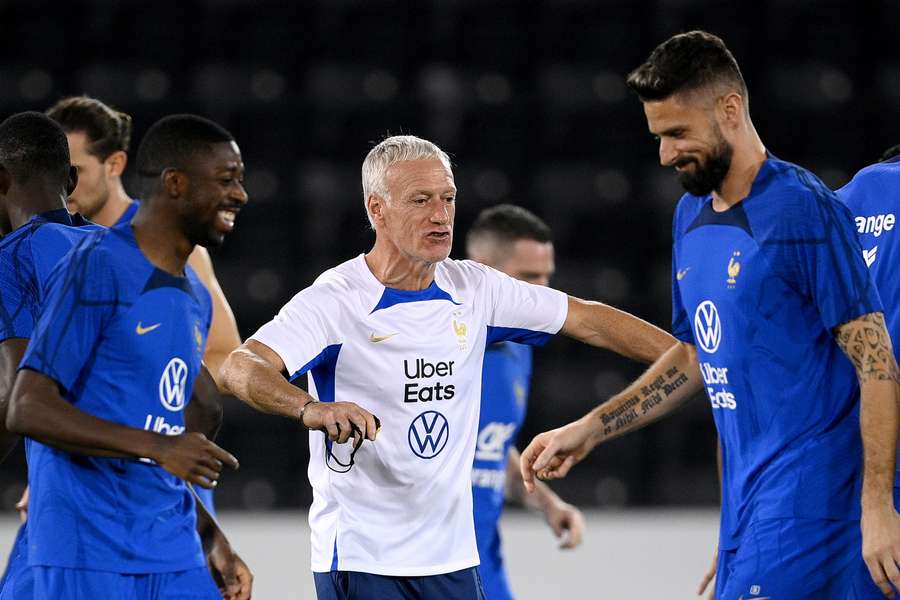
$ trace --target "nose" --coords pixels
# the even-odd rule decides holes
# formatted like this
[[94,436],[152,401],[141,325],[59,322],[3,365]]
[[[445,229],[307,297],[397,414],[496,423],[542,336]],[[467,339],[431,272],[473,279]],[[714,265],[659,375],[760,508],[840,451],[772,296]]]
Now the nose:
[[673,164],[677,156],[674,142],[665,138],[661,138],[659,144],[659,154],[660,164],[663,166],[669,166]]
[[435,208],[432,210],[431,221],[436,224],[449,224],[451,220],[450,213],[450,204],[438,197]]
[[236,182],[232,188],[229,195],[230,199],[242,205],[246,205],[249,201],[249,197],[246,190],[241,182]]

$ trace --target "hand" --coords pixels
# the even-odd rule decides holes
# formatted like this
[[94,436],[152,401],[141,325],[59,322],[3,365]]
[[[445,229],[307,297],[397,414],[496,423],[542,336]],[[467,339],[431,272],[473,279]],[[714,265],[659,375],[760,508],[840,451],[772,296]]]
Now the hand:
[[26,486],[20,499],[15,506],[19,514],[20,520],[24,524],[27,520],[28,513],[29,491],[29,486]]
[[534,479],[535,473],[541,479],[556,479],[565,477],[571,468],[585,457],[596,444],[592,429],[588,421],[581,419],[563,427],[537,435],[521,455],[520,468],[526,488],[529,493],[534,491]]
[[882,508],[863,510],[861,523],[863,544],[862,549],[863,557],[873,580],[887,598],[894,598],[895,594],[891,586],[900,590],[900,572],[896,563],[900,560],[900,516],[890,504]]
[[227,541],[219,537],[208,555],[208,561],[210,572],[220,591],[224,600],[247,600],[251,599],[253,577],[252,573],[244,562],[231,548]]
[[303,415],[302,424],[310,429],[322,431],[334,442],[341,444],[346,442],[351,436],[359,436],[374,441],[378,430],[376,419],[371,413],[351,402],[316,402],[307,406]]
[[560,549],[574,549],[582,543],[585,526],[584,518],[580,510],[573,506],[560,500],[548,505],[544,513],[545,519],[561,542]]
[[183,480],[212,490],[216,487],[219,475],[224,465],[237,469],[240,465],[235,457],[206,438],[202,433],[189,432],[181,435],[173,436],[160,435],[157,446],[151,458],[167,471]]
[[[697,591],[698,596],[702,595],[710,584],[714,582],[717,571],[718,547],[714,553],[712,562],[708,570],[703,577]],[[707,600],[714,600],[715,588],[714,583],[708,593]]]

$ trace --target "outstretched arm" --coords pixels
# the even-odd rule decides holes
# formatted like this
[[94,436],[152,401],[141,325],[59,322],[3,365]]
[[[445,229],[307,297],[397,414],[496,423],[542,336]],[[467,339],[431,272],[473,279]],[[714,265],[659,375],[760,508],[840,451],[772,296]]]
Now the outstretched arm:
[[703,387],[694,345],[680,342],[673,346],[639,378],[627,388],[580,419],[563,427],[537,435],[522,454],[520,469],[527,489],[531,493],[535,487],[535,475],[542,479],[555,479],[564,477],[575,464],[580,461],[599,443],[611,440],[643,427],[669,414],[688,400]]
[[661,329],[633,315],[602,303],[583,300],[570,296],[568,300],[568,314],[560,333],[591,345],[608,349],[628,358],[647,364],[653,363],[678,341]]
[[220,379],[226,390],[256,409],[265,412],[279,415],[298,420],[306,427],[326,432],[330,439],[344,444],[353,434],[355,426],[363,437],[374,441],[377,431],[374,415],[350,402],[335,402],[319,403],[305,391],[291,384],[284,376],[285,365],[279,355],[269,347],[251,338],[228,356],[222,368]]
[[876,312],[864,315],[835,328],[836,341],[855,366],[861,390],[860,421],[864,455],[862,501],[863,555],[874,581],[886,595],[891,594],[889,582],[900,588],[900,573],[896,564],[900,559],[900,518],[894,506],[893,497],[898,433],[900,426],[900,375],[882,313]]

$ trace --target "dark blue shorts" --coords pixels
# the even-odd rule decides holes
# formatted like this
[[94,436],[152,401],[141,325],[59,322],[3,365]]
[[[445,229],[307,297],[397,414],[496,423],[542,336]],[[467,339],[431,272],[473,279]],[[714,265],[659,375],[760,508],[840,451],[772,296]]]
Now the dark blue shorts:
[[318,600],[486,600],[477,566],[446,574],[414,577],[396,577],[349,571],[334,571],[326,573],[314,573],[315,586]]
[[737,549],[720,551],[716,585],[716,600],[753,600],[757,598],[770,598],[774,600],[847,600],[850,596],[861,561],[861,535],[858,521],[821,520],[817,519],[765,519],[750,525],[741,540],[741,544]]
[[90,600],[101,599],[132,600],[221,600],[221,596],[207,568],[202,567],[176,572],[141,574],[123,574],[92,570],[36,566],[31,568],[34,576],[34,600]]
[[19,529],[9,556],[7,566],[0,584],[0,600],[15,600],[26,599],[30,600],[33,596],[33,578],[28,563],[28,547],[27,524],[23,524]]

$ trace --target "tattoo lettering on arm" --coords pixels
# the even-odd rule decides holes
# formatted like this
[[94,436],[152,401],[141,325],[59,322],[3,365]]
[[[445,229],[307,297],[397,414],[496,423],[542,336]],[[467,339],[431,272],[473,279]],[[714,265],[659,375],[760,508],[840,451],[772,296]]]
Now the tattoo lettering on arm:
[[894,356],[890,339],[882,313],[876,312],[867,314],[835,328],[836,342],[854,364],[861,385],[867,381],[883,381],[888,380],[900,383],[900,371]]
[[650,413],[649,419],[653,420],[656,416],[651,414],[657,406],[672,395],[679,387],[688,382],[688,376],[679,367],[672,367],[648,384],[640,387],[638,391],[612,410],[604,411],[599,415],[603,425],[603,436],[613,436],[624,428]]

